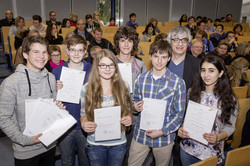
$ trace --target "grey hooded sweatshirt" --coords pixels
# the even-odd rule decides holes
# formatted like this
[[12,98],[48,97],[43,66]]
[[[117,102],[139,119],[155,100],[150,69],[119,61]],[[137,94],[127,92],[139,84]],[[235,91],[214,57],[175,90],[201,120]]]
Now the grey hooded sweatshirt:
[[3,81],[0,87],[0,127],[3,132],[12,140],[13,144],[14,154],[15,158],[20,159],[28,159],[38,155],[47,151],[48,149],[41,143],[33,144],[33,138],[22,134],[25,128],[25,99],[50,98],[56,99],[56,81],[54,75],[48,72],[45,68],[40,72],[36,72],[25,67],[24,65],[20,64],[17,68],[15,72]]

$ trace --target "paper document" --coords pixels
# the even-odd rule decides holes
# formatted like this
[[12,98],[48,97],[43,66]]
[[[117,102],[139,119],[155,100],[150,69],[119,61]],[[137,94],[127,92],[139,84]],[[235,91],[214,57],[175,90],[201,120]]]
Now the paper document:
[[57,96],[57,100],[65,102],[79,104],[80,100],[81,87],[82,87],[84,81],[85,75],[86,72],[66,67],[62,67],[62,70],[60,79],[63,83],[63,88],[59,90],[58,91]]
[[120,72],[123,80],[124,81],[129,85],[130,93],[134,93],[133,92],[132,88],[133,90],[132,75],[132,68],[131,63],[118,63],[119,69]]
[[[76,121],[66,110],[62,110],[54,103],[48,100],[45,100],[40,98],[33,104],[33,109],[34,111],[30,115],[26,113],[26,114],[28,118],[25,129],[23,133],[24,135],[33,136],[38,135],[36,134],[42,133],[43,135],[38,139],[46,146],[48,146],[55,141],[77,122]],[[28,108],[27,111],[31,110],[32,108]]]
[[95,123],[97,123],[97,127],[95,131],[95,141],[103,141],[108,140],[121,139],[121,126],[120,122],[121,116],[121,107],[119,106],[116,106],[112,107],[108,107],[96,109],[94,109],[94,115]]
[[213,125],[214,125],[215,118],[217,114],[217,108],[210,107],[194,102],[189,100],[188,106],[186,112],[183,128],[189,133],[189,137],[204,144],[208,144],[208,142],[203,138],[203,134],[206,133],[211,133]]
[[144,98],[143,109],[141,113],[141,116],[140,129],[145,130],[152,130],[157,129],[157,130],[162,128],[164,123],[166,107],[167,105],[167,101],[165,100],[154,99],[148,98]]

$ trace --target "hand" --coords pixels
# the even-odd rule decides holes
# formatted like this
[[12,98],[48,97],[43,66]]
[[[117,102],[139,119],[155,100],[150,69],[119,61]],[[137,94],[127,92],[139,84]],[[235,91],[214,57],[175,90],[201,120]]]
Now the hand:
[[130,126],[132,124],[132,120],[131,116],[125,116],[121,118],[120,123],[124,125],[125,126]]
[[203,138],[207,140],[209,143],[214,144],[217,142],[217,134],[213,133],[204,133],[203,136]]
[[182,128],[184,127],[180,127],[178,130],[178,136],[182,138],[189,138],[188,133],[187,131]]
[[33,136],[33,144],[41,143],[40,142],[40,140],[38,138],[42,136],[42,133],[39,134],[35,136]]
[[62,102],[58,100],[56,100],[56,105],[61,109],[65,110],[66,109],[66,105],[65,107]]
[[137,112],[141,112],[143,109],[143,105],[144,101],[140,101],[134,104],[135,109]]
[[97,126],[97,124],[93,122],[89,121],[87,122],[82,122],[81,125],[84,131],[89,133],[94,132],[95,132],[95,130]]
[[163,135],[163,132],[159,130],[147,130],[146,133],[146,135],[152,138],[152,139],[160,137]]
[[57,91],[63,88],[63,82],[59,80],[58,79],[56,85]]

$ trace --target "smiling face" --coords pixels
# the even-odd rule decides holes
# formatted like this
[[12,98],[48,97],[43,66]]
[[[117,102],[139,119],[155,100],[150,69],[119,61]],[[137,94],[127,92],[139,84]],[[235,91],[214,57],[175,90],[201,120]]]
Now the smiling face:
[[24,20],[22,19],[20,19],[17,23],[17,27],[23,28],[24,24]]
[[34,43],[32,44],[31,44],[29,53],[23,53],[23,56],[27,61],[26,67],[32,70],[37,72],[41,72],[41,71],[44,67],[48,60],[48,53],[46,45],[43,45],[39,43]]
[[157,73],[161,75],[161,74],[165,73],[166,69],[166,66],[170,59],[170,58],[167,52],[163,52],[161,55],[158,51],[158,53],[154,53],[154,54],[150,56],[150,58],[152,62],[153,68],[153,72],[154,74]]
[[53,51],[51,54],[51,61],[55,64],[59,65],[60,64],[61,56],[59,51]]
[[82,44],[77,44],[73,46],[72,47],[71,45],[69,49],[67,49],[67,53],[70,59],[70,62],[74,63],[72,64],[77,64],[81,63],[81,62],[83,58],[86,53],[86,50],[84,50],[84,45]]
[[[187,48],[188,46],[188,42],[184,42],[184,39],[187,39],[188,41],[188,37],[186,33],[185,34],[179,35],[174,35],[172,38],[171,44],[174,56],[175,55],[185,55],[186,53]],[[176,42],[173,41],[173,39],[182,39],[182,41]]]
[[100,78],[106,80],[110,80],[114,74],[115,72],[115,66],[114,62],[110,59],[106,57],[102,57],[104,58],[100,58],[102,59],[100,60],[98,68],[99,72]]
[[191,51],[193,56],[198,57],[198,55],[200,55],[202,53],[203,49],[203,44],[200,42],[195,42],[191,47]]
[[58,32],[57,27],[54,23],[52,26],[51,34],[53,34],[51,35],[57,34],[57,30]]
[[120,54],[125,55],[129,55],[130,57],[131,53],[131,52],[133,48],[133,41],[129,39],[121,38],[120,37],[119,42]]
[[216,84],[218,79],[222,76],[224,72],[223,69],[220,73],[218,70],[213,64],[208,62],[204,62],[201,67],[201,72],[200,74],[202,79],[206,86],[206,90],[209,89],[214,89],[214,88]]

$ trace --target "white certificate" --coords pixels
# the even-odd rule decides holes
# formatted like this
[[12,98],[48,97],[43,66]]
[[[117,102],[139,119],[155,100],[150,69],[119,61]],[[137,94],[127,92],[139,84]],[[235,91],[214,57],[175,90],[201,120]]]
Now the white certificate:
[[73,69],[66,67],[62,67],[62,70],[60,79],[63,83],[63,88],[59,90],[58,91],[57,96],[57,100],[59,100],[65,102],[79,104],[80,100],[80,96],[81,88],[82,87],[85,76],[86,71],[82,71],[74,69]]
[[64,133],[71,127],[76,123],[76,121],[66,110],[62,110],[57,107],[55,103],[51,103],[50,101],[39,98],[36,102],[33,109],[36,111],[33,111],[32,116],[30,116],[23,133],[25,135],[32,136],[36,135],[40,133],[44,134],[38,139],[46,146],[48,146],[55,141]]
[[217,108],[210,107],[194,102],[189,100],[188,106],[186,112],[183,128],[188,132],[189,137],[200,142],[204,144],[208,144],[208,142],[203,138],[203,134],[206,133],[211,133],[213,125],[214,125],[215,118],[217,114]]
[[119,69],[120,72],[123,80],[124,81],[129,85],[130,93],[134,93],[133,92],[132,88],[133,90],[132,75],[132,68],[131,63],[118,63]]
[[94,115],[95,123],[97,123],[97,127],[95,131],[95,141],[103,141],[108,140],[121,139],[121,126],[120,122],[121,116],[121,107],[119,106],[116,106],[112,107],[108,107],[96,109],[94,109]]
[[167,106],[167,102],[166,100],[154,99],[148,98],[144,98],[143,101],[144,101],[143,105],[143,109],[141,113],[141,116],[140,129],[145,130],[154,130],[154,129],[158,130],[162,128],[164,123],[166,107]]

